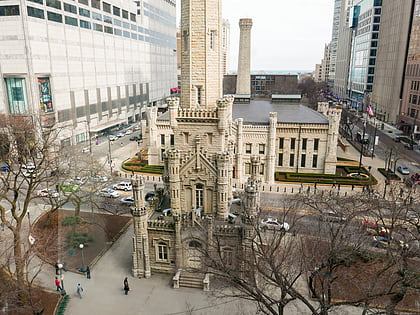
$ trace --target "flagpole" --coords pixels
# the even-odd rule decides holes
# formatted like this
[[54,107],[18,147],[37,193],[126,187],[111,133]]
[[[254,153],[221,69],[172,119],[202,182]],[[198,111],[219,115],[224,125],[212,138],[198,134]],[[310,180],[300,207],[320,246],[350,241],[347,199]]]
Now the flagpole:
[[363,133],[362,137],[361,146],[359,162],[358,175],[360,175],[362,162],[363,152],[364,147],[364,143],[366,127],[366,118],[363,123]]

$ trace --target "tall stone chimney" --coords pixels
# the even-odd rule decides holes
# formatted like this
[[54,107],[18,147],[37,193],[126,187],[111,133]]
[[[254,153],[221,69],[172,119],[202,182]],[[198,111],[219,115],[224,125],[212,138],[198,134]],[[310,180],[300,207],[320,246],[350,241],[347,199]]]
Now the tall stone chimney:
[[236,94],[243,95],[247,95],[251,94],[250,69],[251,45],[251,37],[252,19],[245,18],[239,20],[240,34],[240,40],[239,51],[238,66],[237,81],[236,90]]

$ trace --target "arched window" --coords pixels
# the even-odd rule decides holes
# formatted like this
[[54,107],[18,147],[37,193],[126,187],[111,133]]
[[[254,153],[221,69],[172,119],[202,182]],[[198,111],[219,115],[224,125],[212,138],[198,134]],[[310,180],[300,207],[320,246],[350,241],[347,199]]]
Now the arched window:
[[195,240],[193,240],[189,242],[189,247],[192,248],[200,248],[202,247],[201,243]]

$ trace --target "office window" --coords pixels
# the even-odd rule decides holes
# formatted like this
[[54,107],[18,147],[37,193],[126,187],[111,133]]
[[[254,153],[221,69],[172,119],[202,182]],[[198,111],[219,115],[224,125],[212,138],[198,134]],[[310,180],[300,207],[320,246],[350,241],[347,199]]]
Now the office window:
[[81,20],[80,21],[80,27],[87,29],[91,29],[91,23],[87,21]]
[[289,165],[291,167],[295,166],[294,165],[295,154],[294,156],[294,154],[290,154]]
[[284,147],[284,138],[279,138],[279,149],[283,149]]
[[370,58],[369,61],[369,65],[375,65],[376,63],[376,59],[374,58]]
[[132,13],[130,13],[130,20],[134,22],[136,22],[136,15]]
[[373,34],[372,32],[372,39],[378,39],[379,37],[379,33],[378,32],[374,32]]
[[161,136],[161,145],[165,145],[165,135],[161,135],[160,138]]
[[296,142],[296,138],[291,138],[290,147],[291,150],[294,150],[295,148]]
[[130,29],[130,24],[126,22],[123,22],[123,27],[127,29]]
[[210,39],[209,38],[210,42],[210,49],[214,49],[215,43],[215,31],[213,30],[211,30],[209,35]]
[[170,135],[170,145],[173,146],[175,145],[175,140],[174,135]]
[[313,155],[312,166],[313,168],[317,168],[317,165],[318,155]]
[[79,15],[86,17],[90,17],[90,11],[86,9],[80,8],[79,9]]
[[370,52],[370,56],[376,56],[377,52],[377,50],[375,49],[371,49]]
[[307,140],[308,139],[304,138],[302,140],[302,150],[306,150],[307,148]]
[[123,25],[122,24],[120,20],[114,19],[113,22],[114,20],[114,25],[119,26]]
[[319,147],[319,139],[314,139],[314,151],[318,151]]
[[0,16],[16,16],[20,15],[19,5],[13,5],[9,6],[0,6]]
[[374,77],[372,76],[368,76],[367,81],[367,83],[373,83],[374,79]]
[[5,78],[6,88],[9,106],[9,112],[12,114],[29,114],[29,109],[26,91],[26,84],[24,78]]
[[283,166],[283,153],[279,153],[278,156],[278,166]]
[[104,32],[106,33],[113,34],[113,28],[108,26],[104,26]]
[[99,21],[102,21],[102,15],[98,13],[94,12],[92,12],[92,18]]
[[375,72],[375,68],[373,67],[369,67],[368,70],[368,74],[374,74]]
[[61,2],[57,0],[46,0],[46,5],[50,7],[56,8],[57,9],[61,9]]
[[65,16],[65,24],[76,26],[78,26],[78,20],[76,18]]
[[66,3],[64,3],[64,10],[71,13],[77,14],[77,7],[73,5]]
[[113,14],[116,16],[120,16],[120,8],[113,6]]
[[380,15],[381,13],[381,8],[375,8],[374,11],[375,16],[376,15]]
[[105,16],[104,14],[103,19],[105,23],[107,23],[112,24],[113,22],[112,23],[112,18],[108,16]]
[[126,31],[123,31],[123,36],[127,38],[130,38],[130,32]]
[[245,174],[248,175],[251,173],[251,164],[249,163],[245,163]]
[[99,31],[102,32],[103,30],[103,26],[99,24],[93,23],[93,30]]
[[62,23],[62,15],[60,14],[55,13],[47,11],[47,14],[48,20],[56,22]]
[[110,13],[111,13],[111,5],[107,3],[103,2],[102,7],[103,5],[103,11]]
[[252,148],[251,144],[247,143],[246,145],[245,143],[245,153],[247,154],[251,154],[251,148]]
[[305,167],[306,165],[306,154],[302,154],[301,157],[301,167]]
[[27,10],[28,16],[44,19],[45,18],[43,10],[28,6],[27,5]]
[[89,5],[89,1],[87,0],[79,0],[78,2],[82,4]]
[[91,5],[92,7],[100,10],[101,9],[100,4],[100,0],[91,0]]
[[29,1],[41,4],[43,4],[43,0],[29,0]]
[[128,19],[128,11],[124,10],[122,10],[122,17],[126,19]]
[[119,29],[115,28],[114,30],[114,34],[120,36],[122,36],[122,31]]
[[265,154],[265,145],[263,144],[259,144],[259,154]]
[[133,33],[131,33],[131,37],[132,39],[136,39],[137,41],[138,36],[137,38],[137,34]]
[[372,30],[375,31],[379,31],[379,25],[373,25],[373,26]]

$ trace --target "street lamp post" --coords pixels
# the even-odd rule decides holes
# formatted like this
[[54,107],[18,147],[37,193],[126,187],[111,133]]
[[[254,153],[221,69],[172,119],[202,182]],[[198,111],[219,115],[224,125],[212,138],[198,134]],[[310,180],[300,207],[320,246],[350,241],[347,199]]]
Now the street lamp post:
[[111,153],[112,155],[111,150],[111,141],[112,140],[108,139],[108,151],[109,151],[108,153],[109,157],[108,157],[110,169],[111,176],[112,178],[112,157]]
[[82,273],[85,269],[84,266],[85,266],[84,251],[83,253],[84,244],[79,244],[79,247],[81,250],[82,266],[81,272],[82,270]]
[[363,132],[361,142],[361,147],[359,160],[358,175],[360,175],[361,170],[362,160],[364,148],[365,135],[366,127],[366,120],[364,120],[363,125]]

